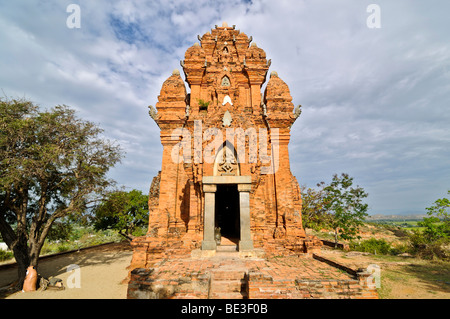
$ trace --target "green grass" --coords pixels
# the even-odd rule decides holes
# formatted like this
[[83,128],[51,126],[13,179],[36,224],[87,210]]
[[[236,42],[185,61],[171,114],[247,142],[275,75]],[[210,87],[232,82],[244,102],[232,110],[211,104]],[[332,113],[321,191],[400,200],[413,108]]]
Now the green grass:
[[[431,261],[415,258],[407,260],[410,262],[395,267],[383,266],[381,273],[381,287],[378,291],[380,299],[389,299],[394,298],[395,293],[398,286],[400,284],[412,287],[417,287],[418,291],[422,290],[424,294],[427,294],[425,298],[429,297],[428,294],[437,295],[442,292],[446,293],[450,292],[450,263],[442,261]],[[400,257],[390,256],[390,262],[403,261]],[[418,286],[419,283],[428,288],[425,289]],[[389,262],[387,258],[379,258],[386,261]]]

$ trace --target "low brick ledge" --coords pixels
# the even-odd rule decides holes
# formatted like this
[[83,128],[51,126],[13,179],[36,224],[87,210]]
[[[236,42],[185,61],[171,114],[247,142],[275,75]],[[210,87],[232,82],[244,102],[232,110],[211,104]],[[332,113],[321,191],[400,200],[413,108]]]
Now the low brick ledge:
[[357,270],[355,270],[344,265],[331,260],[319,255],[315,253],[313,253],[313,258],[319,261],[327,263],[329,265],[342,270],[348,273],[353,276],[357,277]]
[[337,243],[337,246],[334,241],[324,240],[325,239],[320,239],[324,245],[335,248],[336,247],[345,251],[349,251],[350,249],[348,244],[344,243]]
[[[65,255],[74,253],[86,250],[88,250],[117,243],[118,242],[106,242],[108,243],[104,243],[85,247],[82,247],[75,249],[62,252],[44,255],[39,256],[39,261],[41,261],[45,259],[49,259],[62,256]],[[17,266],[17,262],[13,261],[15,262],[9,262],[1,264],[0,265],[0,270],[4,270],[12,268]]]

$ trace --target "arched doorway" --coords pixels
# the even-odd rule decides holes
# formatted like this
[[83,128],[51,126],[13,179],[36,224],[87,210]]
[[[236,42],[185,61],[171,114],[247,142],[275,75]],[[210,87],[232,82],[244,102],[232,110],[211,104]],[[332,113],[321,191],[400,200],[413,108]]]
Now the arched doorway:
[[203,176],[202,180],[203,184],[204,200],[204,231],[202,245],[202,250],[216,250],[215,234],[217,227],[220,227],[220,234],[238,244],[238,251],[253,250],[253,244],[250,231],[250,202],[251,176],[241,176],[239,163],[236,151],[231,142],[225,142],[220,148],[217,153],[213,169],[213,176]]

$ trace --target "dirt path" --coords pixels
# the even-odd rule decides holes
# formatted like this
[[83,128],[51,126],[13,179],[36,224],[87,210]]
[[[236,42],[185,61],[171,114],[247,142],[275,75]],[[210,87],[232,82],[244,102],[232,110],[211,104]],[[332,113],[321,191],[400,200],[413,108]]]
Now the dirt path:
[[[129,244],[123,243],[110,245],[66,255],[41,261],[39,265],[38,273],[47,279],[52,276],[62,279],[63,283],[66,288],[65,290],[49,290],[23,293],[19,292],[10,295],[5,299],[120,299],[126,299],[127,291],[127,284],[121,283],[127,278],[128,272],[127,268],[130,264],[132,253]],[[4,287],[17,279],[17,269],[13,268],[0,271],[0,287]],[[74,264],[78,265],[80,269],[67,272],[67,267]],[[80,288],[68,288],[79,283]]]

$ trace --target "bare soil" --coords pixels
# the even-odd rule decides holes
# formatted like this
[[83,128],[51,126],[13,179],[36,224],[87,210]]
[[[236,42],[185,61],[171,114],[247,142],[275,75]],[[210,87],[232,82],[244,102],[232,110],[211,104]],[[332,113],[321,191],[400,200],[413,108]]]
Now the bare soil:
[[[64,290],[49,290],[30,292],[17,292],[10,294],[12,290],[7,288],[12,286],[17,280],[17,268],[13,268],[0,271],[0,287],[2,287],[3,296],[7,295],[5,299],[125,299],[127,294],[127,286],[126,281],[128,274],[127,268],[130,264],[132,255],[132,251],[130,245],[126,242],[103,246],[87,250],[83,250],[70,254],[43,260],[39,264],[38,269],[38,273],[45,278],[56,277],[61,279],[65,288]],[[76,281],[67,282],[75,271],[68,271],[68,266],[73,264],[78,265],[79,267],[80,288],[69,288],[70,284]]]

